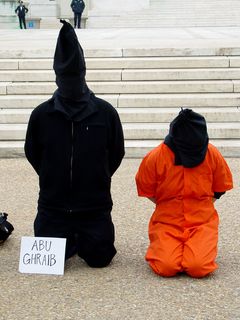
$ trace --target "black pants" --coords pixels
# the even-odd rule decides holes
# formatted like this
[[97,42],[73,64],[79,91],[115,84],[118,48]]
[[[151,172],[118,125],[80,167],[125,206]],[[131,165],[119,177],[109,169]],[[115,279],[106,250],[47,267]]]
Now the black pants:
[[25,30],[26,29],[26,25],[25,16],[24,17],[20,17],[19,15],[19,24],[21,29],[23,29],[23,25]]
[[75,27],[81,28],[81,18],[82,14],[80,13],[74,13],[74,27],[77,28]]
[[65,238],[67,239],[65,259],[67,259],[77,253],[89,266],[98,268],[107,266],[111,261],[116,253],[116,250],[114,246],[115,234],[114,227],[111,216],[111,210],[104,212],[92,214],[51,212],[43,209],[39,209],[34,224],[34,228],[35,236],[44,237],[54,237]]

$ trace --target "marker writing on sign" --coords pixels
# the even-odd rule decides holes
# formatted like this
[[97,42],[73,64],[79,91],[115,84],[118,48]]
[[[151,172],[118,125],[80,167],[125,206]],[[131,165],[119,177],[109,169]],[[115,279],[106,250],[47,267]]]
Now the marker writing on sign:
[[56,264],[56,261],[55,254],[39,254],[41,253],[32,254],[26,253],[23,257],[23,264],[30,264],[39,265],[52,266]]
[[33,245],[31,249],[32,252],[35,248],[36,251],[41,251],[43,250],[50,251],[52,243],[52,241],[36,240],[35,240]]
[[[31,249],[31,251],[36,251],[41,252],[43,253],[26,253],[23,257],[23,264],[27,265],[28,264],[38,265],[45,266],[52,266],[56,264],[56,258],[55,254],[46,254],[45,251],[49,252],[51,250],[52,242],[50,241],[39,240],[35,240]],[[44,253],[43,252],[44,249]]]

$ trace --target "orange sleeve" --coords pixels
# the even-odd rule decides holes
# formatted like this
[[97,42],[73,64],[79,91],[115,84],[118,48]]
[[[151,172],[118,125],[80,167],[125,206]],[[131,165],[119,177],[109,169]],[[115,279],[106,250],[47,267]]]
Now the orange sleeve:
[[140,165],[137,173],[135,178],[137,187],[138,194],[139,196],[148,197],[155,197],[157,183],[156,176],[156,158],[155,154],[152,150],[144,157]]
[[217,149],[214,150],[215,156],[215,162],[216,166],[214,171],[213,174],[213,191],[216,192],[224,192],[233,188],[233,181],[231,172],[229,167],[227,163],[221,154]]

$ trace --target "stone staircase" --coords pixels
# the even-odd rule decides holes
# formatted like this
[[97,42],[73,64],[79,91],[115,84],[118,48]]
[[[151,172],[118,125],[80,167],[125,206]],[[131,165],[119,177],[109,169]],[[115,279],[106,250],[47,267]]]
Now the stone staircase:
[[233,26],[240,26],[240,21],[239,17],[240,9],[240,0],[155,0],[151,0],[148,8],[135,11],[126,12],[120,9],[116,11],[108,12],[97,10],[89,11],[89,18],[87,24],[88,28],[132,28],[176,27],[192,27],[196,26],[200,27]]
[[5,29],[11,28],[12,29],[17,29],[19,28],[19,24],[17,15],[15,13],[16,5],[16,1],[14,0],[2,1],[0,0],[0,30]]
[[[144,51],[144,57],[139,50],[132,50],[130,55],[126,52],[119,56],[112,54],[108,56],[102,55],[100,51],[95,53],[95,57],[91,57],[86,54],[87,70],[87,81],[90,88],[99,96],[107,100],[117,108],[123,125],[126,143],[126,157],[141,157],[152,148],[159,144],[168,132],[169,123],[178,113],[181,107],[188,107],[204,115],[208,122],[208,130],[211,142],[218,147],[225,157],[240,157],[240,56],[186,56],[182,55],[169,57],[156,55],[149,49]],[[30,114],[33,108],[50,97],[56,88],[55,77],[52,67],[52,60],[48,58],[31,58],[5,59],[1,58],[0,63],[0,157],[15,157],[22,156],[27,123]]]
[[16,15],[1,15],[0,13],[0,29],[19,29],[19,23],[17,18]]

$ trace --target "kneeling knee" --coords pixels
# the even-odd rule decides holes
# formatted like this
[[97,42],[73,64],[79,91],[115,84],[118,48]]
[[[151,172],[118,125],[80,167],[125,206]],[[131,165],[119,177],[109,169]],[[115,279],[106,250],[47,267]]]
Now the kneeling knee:
[[175,276],[178,272],[182,271],[181,270],[180,266],[170,262],[164,261],[151,260],[150,262],[149,260],[149,264],[153,271],[157,274],[164,277],[170,277]]
[[98,250],[91,252],[88,253],[84,258],[85,261],[90,267],[95,268],[103,268],[108,266],[111,262],[116,253],[116,251],[115,247],[111,248],[107,249],[109,250]]
[[185,268],[185,272],[190,276],[194,278],[201,278],[206,276],[213,272],[216,268],[217,270],[217,266],[214,262],[210,263],[206,263],[203,261],[192,261],[192,262],[188,264]]

